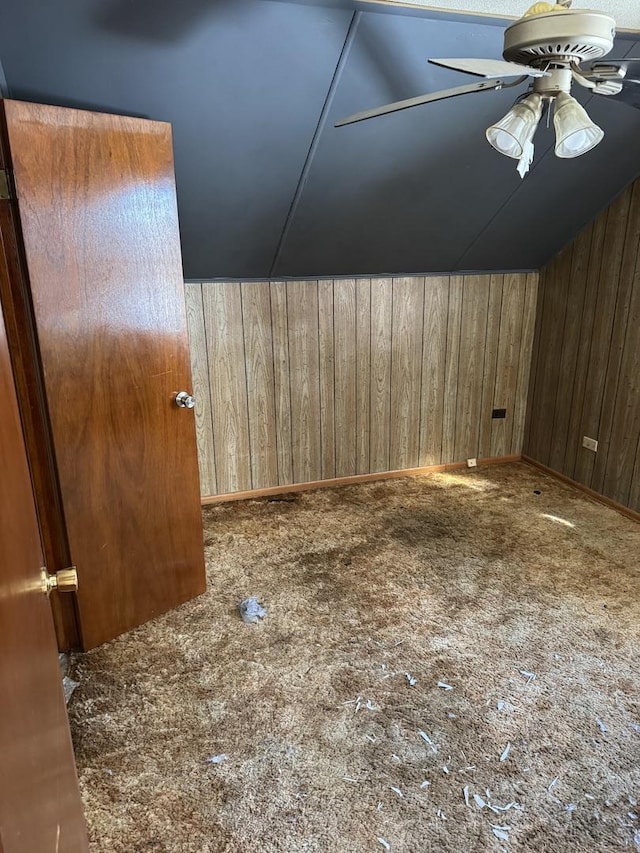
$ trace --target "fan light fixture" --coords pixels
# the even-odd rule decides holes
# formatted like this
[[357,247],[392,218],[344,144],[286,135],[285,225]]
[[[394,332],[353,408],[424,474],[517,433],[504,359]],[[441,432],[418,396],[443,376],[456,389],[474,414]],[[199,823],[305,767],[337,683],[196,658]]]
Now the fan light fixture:
[[640,59],[629,58],[600,60],[612,51],[616,32],[615,19],[602,12],[571,8],[572,0],[535,3],[522,17],[507,27],[504,34],[503,59],[473,58],[429,58],[430,64],[483,78],[479,82],[427,93],[356,113],[336,122],[338,127],[441,101],[486,91],[496,91],[518,86],[529,80],[529,92],[520,97],[505,116],[486,130],[487,140],[499,153],[516,160],[519,174],[524,178],[532,165],[534,153],[533,139],[546,107],[549,117],[553,114],[556,138],[555,153],[559,158],[575,158],[590,151],[604,139],[604,131],[592,121],[582,106],[570,95],[573,84],[587,89],[594,95],[610,97],[640,109],[639,87]]
[[502,119],[486,131],[487,140],[498,152],[515,159],[520,160],[527,149],[532,140],[542,115],[543,98],[538,94],[534,93],[515,104]]
[[556,141],[555,154],[561,158],[573,158],[588,152],[600,143],[604,137],[604,131],[590,119],[586,111],[572,96],[561,92],[557,97],[557,102],[554,117],[554,125],[556,133]]
[[[533,138],[541,119],[544,100],[542,95],[534,92],[514,105],[504,117],[486,131],[487,141],[500,153],[520,161],[518,169],[522,177],[528,172],[533,159]],[[555,103],[554,124],[556,135],[555,154],[560,158],[574,158],[586,153],[600,143],[604,137],[604,131],[590,119],[585,109],[567,92],[559,91],[545,97]]]

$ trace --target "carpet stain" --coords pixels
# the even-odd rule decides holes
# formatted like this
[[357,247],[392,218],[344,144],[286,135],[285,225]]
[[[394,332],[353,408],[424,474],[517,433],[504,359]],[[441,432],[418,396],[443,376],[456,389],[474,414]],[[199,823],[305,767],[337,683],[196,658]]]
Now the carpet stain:
[[[352,853],[390,849],[399,853],[466,853],[503,850],[560,853],[640,849],[640,526],[523,464],[338,488],[210,507],[203,510],[209,587],[204,596],[92,652],[72,659],[72,675],[79,682],[69,712],[93,853],[233,853],[318,851]],[[269,611],[261,625],[244,625],[237,612],[238,602],[256,594]]]

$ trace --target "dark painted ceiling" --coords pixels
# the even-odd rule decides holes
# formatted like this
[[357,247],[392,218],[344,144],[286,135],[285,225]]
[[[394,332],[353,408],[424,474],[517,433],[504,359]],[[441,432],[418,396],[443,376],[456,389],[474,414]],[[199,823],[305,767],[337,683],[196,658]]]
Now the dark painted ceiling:
[[[575,91],[607,135],[598,149],[572,162],[553,157],[553,132],[543,128],[536,137],[536,157],[532,173],[522,182],[512,161],[494,152],[485,141],[484,129],[507,111],[518,91],[487,92],[425,106],[339,129],[332,123],[342,116],[383,103],[469,82],[470,77],[426,64],[427,56],[501,56],[502,30],[494,21],[378,7],[331,0],[97,0],[13,0],[5,5],[0,37],[0,55],[11,97],[143,116],[172,122],[185,271],[188,279],[313,276],[539,268],[640,172],[640,110]],[[640,44],[628,33],[617,40],[616,55],[637,54]]]

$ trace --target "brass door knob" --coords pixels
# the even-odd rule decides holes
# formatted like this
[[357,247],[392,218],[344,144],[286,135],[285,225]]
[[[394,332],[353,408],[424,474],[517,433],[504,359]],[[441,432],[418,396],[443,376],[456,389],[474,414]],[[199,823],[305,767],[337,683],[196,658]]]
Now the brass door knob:
[[78,578],[76,566],[74,566],[61,570],[53,574],[49,574],[45,567],[42,570],[42,582],[43,590],[47,596],[54,590],[61,593],[66,592],[75,592],[78,588]]
[[196,402],[195,398],[183,390],[176,395],[175,400],[177,406],[183,408],[194,409]]

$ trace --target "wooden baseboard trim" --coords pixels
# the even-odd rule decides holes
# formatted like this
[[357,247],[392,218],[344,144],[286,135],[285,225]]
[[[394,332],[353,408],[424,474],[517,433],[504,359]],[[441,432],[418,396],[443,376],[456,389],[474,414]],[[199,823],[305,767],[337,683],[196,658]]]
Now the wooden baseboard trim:
[[637,512],[623,505],[560,473],[530,457],[523,454],[522,459],[523,462],[542,471],[546,474],[563,483],[578,490],[586,495],[596,502],[604,505],[637,522],[640,522],[640,513]]
[[[359,484],[391,479],[421,476],[434,473],[454,471],[467,468],[465,461],[452,463],[422,467],[342,477],[252,490],[209,496],[202,496],[201,501],[202,505],[208,505],[267,497],[281,494],[294,493],[319,489]],[[478,467],[499,464],[517,462],[521,460],[521,455],[517,454],[508,456],[478,459]]]

